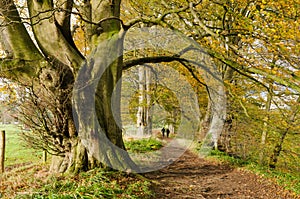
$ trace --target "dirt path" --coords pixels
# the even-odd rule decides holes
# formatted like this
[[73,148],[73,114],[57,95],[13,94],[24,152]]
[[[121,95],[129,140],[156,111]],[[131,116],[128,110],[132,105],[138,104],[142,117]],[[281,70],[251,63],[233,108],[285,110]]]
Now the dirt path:
[[160,199],[182,199],[186,198],[195,199],[200,199],[204,198],[211,199],[244,199],[249,198],[278,199],[289,199],[300,198],[287,191],[285,191],[274,183],[270,181],[249,172],[244,171],[240,169],[235,169],[227,165],[199,158],[198,156],[189,151],[188,151],[171,165],[161,170],[145,174],[146,177],[156,182],[154,189],[156,194],[155,198]]

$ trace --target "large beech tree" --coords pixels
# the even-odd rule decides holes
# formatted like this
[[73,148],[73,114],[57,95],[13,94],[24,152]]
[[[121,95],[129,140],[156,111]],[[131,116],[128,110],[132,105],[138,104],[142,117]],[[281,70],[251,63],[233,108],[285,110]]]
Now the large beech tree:
[[[27,135],[27,139],[35,146],[39,146],[54,154],[51,167],[54,172],[77,172],[97,166],[113,166],[123,170],[132,169],[134,164],[124,150],[117,150],[113,146],[124,149],[124,144],[122,139],[121,128],[117,123],[119,100],[112,100],[112,95],[117,83],[121,76],[122,66],[122,59],[121,55],[122,49],[122,27],[119,19],[120,9],[120,0],[97,0],[87,1],[59,0],[29,0],[20,6],[20,2],[9,0],[0,1],[1,25],[1,41],[3,52],[1,63],[1,76],[18,82],[27,88],[24,95],[27,100],[22,101],[23,105],[21,112],[24,116],[23,120],[31,124],[33,135]],[[75,44],[73,37],[79,28],[84,34],[84,52],[91,52],[88,56],[83,55]],[[81,137],[89,139],[96,150],[97,154],[87,150],[79,140],[79,128]],[[79,77],[73,97],[75,114],[72,113],[72,97],[73,85]],[[100,77],[90,88],[88,81],[93,81],[95,77]],[[112,101],[115,113],[112,111]],[[84,90],[81,86],[88,87]],[[81,67],[81,75],[78,75]],[[80,112],[84,107],[84,113]],[[99,139],[103,139],[101,145]]]

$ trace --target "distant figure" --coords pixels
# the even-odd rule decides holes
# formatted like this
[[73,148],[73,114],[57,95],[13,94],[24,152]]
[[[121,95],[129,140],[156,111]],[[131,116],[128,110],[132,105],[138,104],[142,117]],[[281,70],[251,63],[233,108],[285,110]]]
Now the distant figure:
[[167,137],[169,137],[170,131],[167,127],[166,131]]
[[166,131],[164,127],[161,129],[162,134],[163,138],[165,135],[165,131]]

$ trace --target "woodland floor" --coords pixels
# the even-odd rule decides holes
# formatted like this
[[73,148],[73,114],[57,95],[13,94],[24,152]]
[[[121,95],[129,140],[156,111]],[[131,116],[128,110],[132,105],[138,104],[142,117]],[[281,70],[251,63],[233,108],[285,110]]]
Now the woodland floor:
[[285,190],[274,182],[249,172],[215,161],[203,159],[190,151],[186,151],[181,157],[172,164],[158,171],[144,174],[155,183],[153,188],[156,194],[155,198],[162,199],[183,199],[187,198],[194,199],[200,199],[204,198],[209,199],[244,199],[248,198],[279,199],[289,199],[300,198],[300,197],[290,192]]

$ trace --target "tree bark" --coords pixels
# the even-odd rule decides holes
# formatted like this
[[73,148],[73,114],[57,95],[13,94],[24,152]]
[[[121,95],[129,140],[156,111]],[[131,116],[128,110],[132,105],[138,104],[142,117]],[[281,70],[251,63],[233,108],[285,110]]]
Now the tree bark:
[[[137,171],[136,167],[125,150],[125,149],[122,137],[120,113],[120,91],[121,85],[119,81],[121,77],[122,67],[122,60],[123,40],[122,33],[119,32],[119,29],[113,29],[101,34],[97,40],[99,42],[97,47],[92,53],[79,73],[75,87],[73,100],[75,109],[76,110],[79,134],[83,144],[95,158],[105,165],[112,168],[120,170],[133,170]],[[118,21],[112,20],[111,23],[119,23]],[[110,27],[117,27],[113,25]]]

